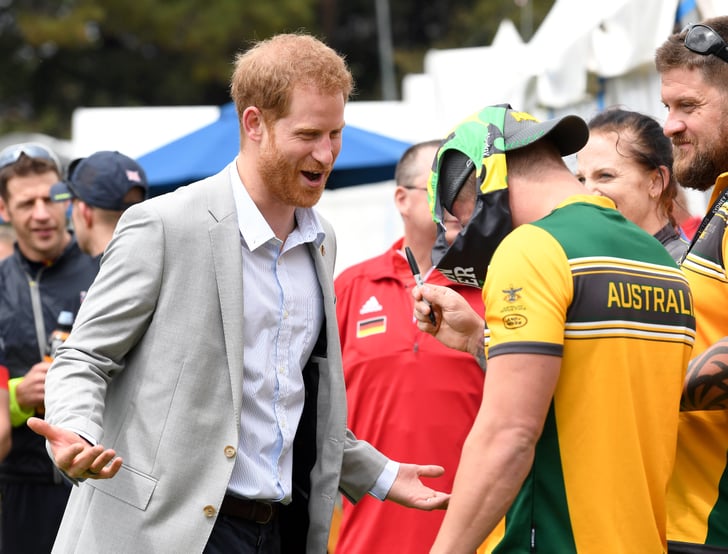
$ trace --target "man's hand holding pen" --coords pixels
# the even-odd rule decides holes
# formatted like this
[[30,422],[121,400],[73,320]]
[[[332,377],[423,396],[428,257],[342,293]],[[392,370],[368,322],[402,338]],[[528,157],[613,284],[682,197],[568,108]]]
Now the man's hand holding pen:
[[[478,359],[483,358],[483,341],[485,324],[483,319],[459,293],[447,287],[430,284],[415,287],[412,293],[415,300],[414,313],[419,329],[434,336],[442,343],[451,348],[470,353]],[[439,323],[433,324],[433,320]]]
[[[409,265],[414,277],[416,283],[418,287],[424,286],[424,282],[421,275],[417,262],[410,248],[405,246],[405,252]],[[428,317],[431,324],[436,327],[437,325],[437,321],[433,310],[430,310]],[[423,300],[426,302],[428,300]]]

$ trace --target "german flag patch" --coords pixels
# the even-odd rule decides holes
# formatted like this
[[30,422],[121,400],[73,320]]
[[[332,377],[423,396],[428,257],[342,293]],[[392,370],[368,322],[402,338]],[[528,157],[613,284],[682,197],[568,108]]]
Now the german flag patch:
[[387,319],[386,316],[381,316],[362,320],[357,322],[357,338],[363,338],[369,336],[386,332]]

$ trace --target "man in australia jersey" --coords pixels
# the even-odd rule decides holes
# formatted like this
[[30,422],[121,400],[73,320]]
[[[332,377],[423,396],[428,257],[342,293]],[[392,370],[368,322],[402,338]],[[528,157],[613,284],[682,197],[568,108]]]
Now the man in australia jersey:
[[[464,445],[448,510],[431,553],[472,553],[485,538],[481,551],[502,553],[659,552],[666,551],[666,490],[675,455],[680,394],[694,338],[695,321],[688,283],[660,242],[624,218],[608,198],[589,195],[561,158],[580,149],[589,137],[585,121],[573,116],[542,122],[530,115],[503,105],[488,107],[459,124],[440,148],[430,183],[433,217],[437,221],[447,209],[466,227],[436,264],[449,278],[482,285],[486,321],[452,290],[428,284],[415,290],[417,325],[451,346],[488,359],[481,409]],[[428,320],[431,308],[435,313],[436,326]]]
[[728,297],[728,274],[725,269],[728,256],[728,118],[728,45],[728,16],[720,16],[700,22],[670,36],[656,51],[656,66],[661,79],[661,99],[668,110],[663,131],[673,142],[675,176],[683,186],[701,191],[712,189],[709,208],[680,265],[689,281],[695,302],[696,340],[686,382],[679,422],[677,453],[674,472],[668,489],[668,528],[670,554],[728,552],[728,401],[725,394],[728,377],[728,321],[725,308]]

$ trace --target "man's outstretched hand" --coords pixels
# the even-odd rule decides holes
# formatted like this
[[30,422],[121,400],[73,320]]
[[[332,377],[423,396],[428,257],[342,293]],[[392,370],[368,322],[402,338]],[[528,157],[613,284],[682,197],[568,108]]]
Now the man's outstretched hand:
[[57,426],[51,425],[42,419],[33,417],[26,422],[32,431],[44,437],[48,441],[56,466],[72,480],[85,479],[107,479],[115,476],[122,464],[122,459],[111,449],[106,449],[101,445],[93,446],[77,434]]
[[444,474],[444,468],[436,465],[418,465],[401,463],[397,476],[388,494],[386,499],[405,506],[429,511],[435,509],[446,509],[450,495],[430,488],[423,484],[419,477],[426,477],[435,478]]

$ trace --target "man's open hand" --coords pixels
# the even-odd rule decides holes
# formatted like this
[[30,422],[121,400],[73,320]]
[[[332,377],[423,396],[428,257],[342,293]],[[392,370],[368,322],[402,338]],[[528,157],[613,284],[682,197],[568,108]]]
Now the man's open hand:
[[106,449],[101,445],[93,446],[77,434],[57,426],[51,425],[42,419],[33,417],[28,420],[27,424],[34,432],[46,438],[50,446],[55,463],[60,470],[73,480],[82,479],[107,479],[115,476],[122,464],[122,459],[116,456],[115,450]]

